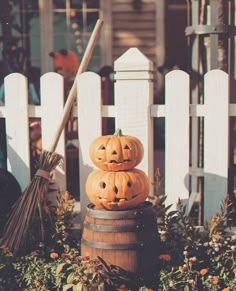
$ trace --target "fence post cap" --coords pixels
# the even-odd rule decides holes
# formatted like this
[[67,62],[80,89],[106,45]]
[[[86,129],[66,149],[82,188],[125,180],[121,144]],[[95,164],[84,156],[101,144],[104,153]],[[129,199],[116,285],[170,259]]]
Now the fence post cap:
[[153,65],[152,61],[147,58],[140,50],[135,47],[129,49],[114,62],[114,67],[115,71],[153,71]]

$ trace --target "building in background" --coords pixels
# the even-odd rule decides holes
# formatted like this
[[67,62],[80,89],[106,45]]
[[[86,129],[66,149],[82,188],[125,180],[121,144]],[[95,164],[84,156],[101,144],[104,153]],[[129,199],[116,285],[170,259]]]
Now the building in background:
[[[185,0],[118,0],[6,0],[2,0],[0,15],[0,52],[7,48],[14,43],[19,47],[23,47],[27,55],[27,66],[37,68],[40,74],[53,70],[53,63],[48,53],[64,48],[75,51],[81,59],[97,19],[100,18],[105,20],[99,41],[96,46],[89,66],[90,70],[98,72],[103,65],[112,65],[114,61],[130,47],[137,47],[158,66],[162,65],[169,56],[175,59],[185,68],[186,64],[187,41],[184,33],[187,23],[187,12]],[[4,59],[1,55],[0,60]]]

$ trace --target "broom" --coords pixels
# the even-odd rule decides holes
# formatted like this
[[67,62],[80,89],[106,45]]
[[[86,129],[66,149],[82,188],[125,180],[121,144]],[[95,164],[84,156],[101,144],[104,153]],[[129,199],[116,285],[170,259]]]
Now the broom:
[[[48,150],[42,151],[39,161],[39,168],[29,184],[15,204],[11,212],[5,227],[1,241],[1,243],[5,246],[15,255],[19,253],[25,244],[26,236],[35,219],[37,213],[40,219],[41,236],[42,242],[44,239],[44,233],[42,217],[42,204],[48,191],[51,171],[55,169],[62,161],[62,156],[61,156],[55,152],[61,134],[70,115],[71,109],[75,101],[77,90],[76,77],[70,91],[64,107],[62,117],[57,128],[54,138]],[[77,76],[86,70],[103,23],[103,20],[98,19],[89,41],[77,73],[76,76]]]

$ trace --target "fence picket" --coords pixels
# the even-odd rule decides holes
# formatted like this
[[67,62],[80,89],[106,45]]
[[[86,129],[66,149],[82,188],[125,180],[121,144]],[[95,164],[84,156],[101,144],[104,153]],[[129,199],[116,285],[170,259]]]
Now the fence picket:
[[[63,77],[57,73],[52,72],[44,74],[41,78],[40,86],[41,90],[41,106],[43,109],[41,113],[42,144],[43,148],[47,150],[50,146],[57,127],[62,114],[64,103],[64,96]],[[64,163],[63,167],[58,166],[54,172],[54,175],[53,179],[57,181],[57,186],[60,192],[64,192],[67,188],[65,171],[66,167],[66,159],[64,159]],[[63,131],[59,140],[56,150],[56,152],[64,157],[66,156],[65,149],[65,132]]]
[[9,75],[5,78],[5,92],[6,124],[7,148],[7,168],[16,178],[18,180],[23,191],[30,182],[30,162],[29,139],[28,109],[28,91],[27,87],[28,85],[26,77],[18,73],[14,73]]
[[90,145],[94,139],[102,134],[102,114],[101,91],[101,81],[100,76],[95,73],[91,72],[85,72],[77,77],[77,101],[78,123],[79,154],[79,164],[80,162],[79,170],[80,190],[80,194],[81,214],[83,218],[85,214],[86,207],[89,203],[89,200],[86,194],[85,189],[85,183],[88,175],[95,167],[91,160],[89,156],[89,149]]
[[167,205],[176,204],[178,199],[188,199],[189,195],[188,177],[189,169],[189,75],[182,71],[177,70],[171,72],[166,75],[166,108],[165,112],[166,116],[166,129],[165,168],[166,166],[165,175],[165,181],[167,200],[166,198]]
[[212,70],[205,75],[205,101],[206,111],[204,133],[204,194],[204,220],[207,220],[217,212],[220,212],[220,206],[227,193],[228,165],[229,151],[228,146],[229,132],[228,128],[229,120],[229,99],[228,76],[225,72],[217,70]]

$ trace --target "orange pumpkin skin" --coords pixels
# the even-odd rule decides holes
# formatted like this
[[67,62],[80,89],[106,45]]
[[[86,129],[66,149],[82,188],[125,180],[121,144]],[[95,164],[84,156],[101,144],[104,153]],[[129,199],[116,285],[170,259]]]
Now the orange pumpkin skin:
[[132,169],[132,170],[112,172],[100,170],[95,170],[89,174],[85,186],[87,195],[92,203],[99,208],[104,208],[110,210],[117,210],[130,209],[134,208],[145,201],[149,193],[150,187],[150,182],[147,176],[142,170],[138,169]]
[[99,168],[106,171],[122,171],[131,169],[135,167],[140,163],[143,158],[144,152],[143,146],[139,139],[135,137],[126,135],[122,135],[119,130],[119,134],[101,136],[96,138],[91,144],[89,150],[90,158],[95,165]]

